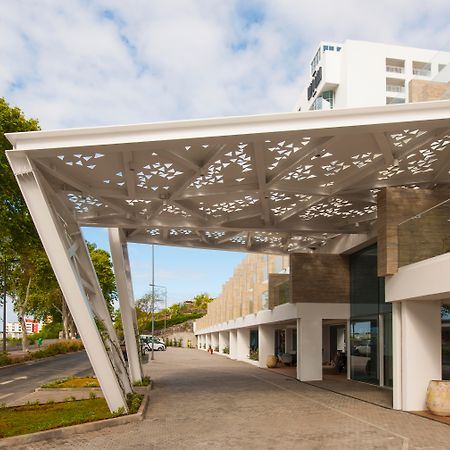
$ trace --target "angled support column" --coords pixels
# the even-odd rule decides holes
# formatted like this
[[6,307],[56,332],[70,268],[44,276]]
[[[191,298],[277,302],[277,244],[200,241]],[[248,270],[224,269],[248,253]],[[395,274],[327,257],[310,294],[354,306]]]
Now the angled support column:
[[138,382],[142,380],[142,369],[138,351],[138,344],[139,334],[137,324],[133,290],[131,280],[131,275],[127,245],[123,231],[117,228],[113,229],[109,228],[109,239],[114,269],[119,298],[123,329],[128,360],[129,370],[130,377],[133,383]]
[[[73,217],[59,205],[57,214],[53,204],[59,202],[55,194],[45,192],[43,186],[47,184],[36,168],[32,167],[26,156],[9,151],[8,157],[25,200],[41,240],[82,340],[95,373],[98,379],[108,405],[112,412],[122,407],[127,412],[126,393],[132,390],[118,343],[95,272],[79,228]],[[98,319],[98,325],[94,318]]]

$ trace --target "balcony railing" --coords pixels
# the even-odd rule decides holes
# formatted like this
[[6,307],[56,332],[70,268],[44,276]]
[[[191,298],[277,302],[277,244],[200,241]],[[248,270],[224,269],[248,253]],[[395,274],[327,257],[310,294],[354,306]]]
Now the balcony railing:
[[283,304],[291,302],[290,281],[288,280],[274,287],[274,307]]
[[428,259],[443,254],[450,252],[450,199],[449,199],[431,208],[404,221],[398,227],[398,266],[400,267]]
[[413,68],[413,75],[422,76],[428,77],[431,76],[431,72],[430,70],[422,69]]
[[391,92],[403,93],[405,92],[405,88],[404,86],[394,85],[386,85],[386,91]]
[[386,65],[386,72],[397,73],[404,73],[404,67],[398,66]]

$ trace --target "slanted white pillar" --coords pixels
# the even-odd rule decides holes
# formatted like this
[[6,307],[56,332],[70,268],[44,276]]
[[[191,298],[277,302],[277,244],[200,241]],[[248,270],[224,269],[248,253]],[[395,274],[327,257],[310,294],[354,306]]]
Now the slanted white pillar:
[[[401,382],[402,396],[402,409],[406,411],[426,410],[426,393],[429,381],[442,379],[442,367],[441,350],[442,346],[441,327],[441,303],[437,301],[403,301],[401,305],[401,362],[402,378]],[[395,352],[394,358],[399,355]]]
[[118,292],[121,315],[129,368],[130,377],[133,382],[138,382],[142,380],[142,369],[138,351],[138,332],[131,276],[127,245],[123,231],[117,228],[113,229],[109,228],[109,239],[114,269]]
[[298,354],[297,376],[300,381],[309,381],[322,380],[322,317],[307,316],[298,320],[298,325],[299,329],[297,332],[299,337]]
[[222,331],[220,332],[219,333],[219,352],[222,353],[225,347],[228,347],[229,350],[229,332],[227,331]]
[[[117,341],[110,318],[105,316],[106,305],[87,249],[78,226],[71,215],[59,201],[55,194],[48,198],[41,186],[46,182],[36,168],[31,166],[25,155],[10,153],[9,158],[21,190],[58,282],[85,347],[88,356],[101,387],[110,410],[114,411],[120,408],[128,411],[125,395],[131,388],[123,359],[116,347]],[[94,319],[93,304],[97,306],[98,319],[103,322],[101,327],[110,347],[108,354],[98,327]],[[52,202],[57,203],[59,214],[54,213]],[[47,184],[47,191],[51,191]]]
[[249,359],[250,347],[250,329],[243,328],[239,328],[237,331],[237,359],[240,360],[246,361]]
[[230,358],[233,359],[237,359],[238,357],[237,344],[237,330],[230,330],[229,335]]
[[259,359],[259,367],[266,368],[267,357],[270,355],[274,355],[275,351],[275,327],[271,325],[259,325],[258,330],[258,341],[259,349],[258,353]]

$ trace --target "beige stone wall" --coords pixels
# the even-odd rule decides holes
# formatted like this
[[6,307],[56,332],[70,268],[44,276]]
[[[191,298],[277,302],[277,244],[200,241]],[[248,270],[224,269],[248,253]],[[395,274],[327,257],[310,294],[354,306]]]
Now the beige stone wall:
[[[220,323],[262,310],[262,300],[264,292],[269,292],[269,273],[278,272],[284,270],[288,273],[289,267],[289,256],[268,255],[256,254],[249,254],[235,269],[232,277],[223,285],[221,294],[212,302],[208,306],[208,313],[202,318],[197,320],[197,331],[211,326]],[[288,275],[284,274],[284,279],[289,279]]]
[[350,294],[349,261],[347,255],[319,254],[303,254],[300,253],[291,255],[291,283],[292,302],[297,303],[348,303]]
[[[393,187],[383,189],[379,192],[377,201],[378,205],[377,231],[378,237],[378,276],[394,275],[399,268],[399,224],[407,219],[416,215],[430,208],[447,199],[448,195],[431,190]],[[440,237],[443,227],[447,225],[441,211],[429,214],[426,220],[422,220],[420,225],[409,232],[402,233],[402,249],[401,253],[403,260],[400,265],[411,262],[412,255],[420,256],[437,254],[437,247],[443,245]],[[402,229],[407,230],[403,225]]]
[[424,80],[411,80],[409,84],[409,102],[419,102],[439,100],[450,99],[450,83],[437,82]]

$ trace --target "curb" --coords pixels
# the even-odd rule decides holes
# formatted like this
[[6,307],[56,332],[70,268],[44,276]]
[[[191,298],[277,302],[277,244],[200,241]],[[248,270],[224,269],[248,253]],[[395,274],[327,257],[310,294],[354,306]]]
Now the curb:
[[149,384],[141,404],[137,413],[118,417],[64,427],[47,430],[34,433],[4,438],[0,440],[0,449],[7,448],[13,448],[13,446],[21,446],[42,441],[66,438],[78,434],[90,432],[121,425],[139,422],[145,418],[145,412],[149,403],[150,393],[153,383]]

